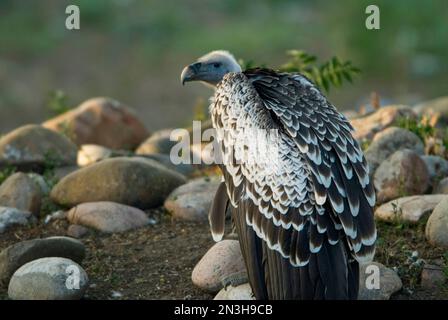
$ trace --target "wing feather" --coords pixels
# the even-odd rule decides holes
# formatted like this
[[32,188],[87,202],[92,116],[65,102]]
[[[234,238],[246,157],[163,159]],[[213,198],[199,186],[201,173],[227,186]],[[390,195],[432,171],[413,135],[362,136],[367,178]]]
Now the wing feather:
[[[303,76],[298,74],[279,73],[266,69],[253,69],[244,72],[261,98],[265,107],[275,115],[276,119],[293,139],[304,156],[309,167],[313,182],[315,199],[318,205],[329,205],[337,218],[337,222],[341,223],[353,253],[358,260],[370,260],[373,256],[373,245],[375,241],[376,231],[373,216],[373,207],[375,203],[375,196],[372,183],[369,178],[368,166],[358,143],[350,134],[353,129],[348,120],[329,103],[316,86]],[[331,234],[331,240],[335,241],[336,236]],[[363,250],[363,246],[370,247]]]
[[[218,92],[213,103],[212,118],[217,131],[225,161],[222,167],[226,183],[228,196],[233,206],[237,207],[243,203],[245,208],[245,221],[267,245],[271,249],[278,252],[294,266],[305,265],[309,262],[310,253],[319,251],[323,240],[317,226],[316,210],[311,175],[304,158],[297,145],[283,128],[276,126],[270,111],[265,108],[262,101],[245,76],[240,74],[238,79],[229,79],[229,83],[220,86],[223,91],[225,87],[229,92]],[[260,129],[266,132],[273,128],[278,134],[272,142],[267,136],[256,137],[264,144],[275,145],[276,151],[266,153],[272,156],[264,161],[249,161],[246,152],[250,152],[253,141],[250,129]],[[320,148],[315,147],[315,159],[318,164],[322,163]],[[318,138],[313,132],[309,138],[312,144],[317,143]],[[289,118],[297,122],[292,113]],[[250,108],[258,108],[255,112],[251,112]],[[258,158],[267,156],[262,153]],[[327,180],[331,173],[327,171]],[[314,229],[312,238],[309,234]],[[279,157],[274,159],[273,154]]]

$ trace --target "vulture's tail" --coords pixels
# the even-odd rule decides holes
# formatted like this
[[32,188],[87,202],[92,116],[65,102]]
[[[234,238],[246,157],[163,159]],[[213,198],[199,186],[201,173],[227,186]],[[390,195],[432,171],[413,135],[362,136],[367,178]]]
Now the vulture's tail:
[[242,253],[244,258],[250,283],[254,294],[257,299],[303,299],[307,300],[318,299],[356,299],[358,294],[359,278],[359,266],[357,261],[351,258],[346,242],[341,240],[334,246],[324,239],[321,249],[316,253],[311,254],[307,265],[300,267],[295,267],[277,251],[270,249],[267,245],[246,222],[246,216],[249,210],[259,210],[248,200],[241,200],[236,209],[229,204],[225,183],[221,183],[216,194],[210,210],[209,219],[213,238],[218,241],[222,239],[224,232],[225,219],[227,208],[231,207],[232,219],[237,231]]
[[254,208],[243,200],[237,208],[232,208],[232,217],[236,226],[243,256],[246,264],[249,280],[254,294],[257,299],[284,299],[288,300],[295,299],[307,300],[320,299],[357,299],[359,282],[359,267],[358,262],[352,259],[343,240],[333,245],[324,240],[321,251],[311,254],[308,264],[302,267],[293,267],[288,259],[283,258],[279,252],[269,249],[265,241],[258,237],[251,227],[246,224],[246,211]]

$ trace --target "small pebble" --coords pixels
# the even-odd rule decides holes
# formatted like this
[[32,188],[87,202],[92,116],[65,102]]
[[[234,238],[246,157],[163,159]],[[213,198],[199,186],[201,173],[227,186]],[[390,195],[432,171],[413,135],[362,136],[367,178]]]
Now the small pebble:
[[48,224],[50,221],[55,220],[62,219],[66,219],[67,215],[67,212],[62,210],[59,210],[50,214],[45,217],[44,224]]
[[112,298],[121,298],[123,296],[120,292],[116,291],[112,291],[112,295],[111,293]]

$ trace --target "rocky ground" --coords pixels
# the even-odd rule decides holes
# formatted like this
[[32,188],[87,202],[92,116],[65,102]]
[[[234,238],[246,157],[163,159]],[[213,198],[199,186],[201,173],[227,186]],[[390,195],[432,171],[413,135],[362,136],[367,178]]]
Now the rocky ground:
[[[220,179],[216,167],[204,165],[174,165],[170,162],[169,153],[173,144],[169,138],[170,129],[149,133],[132,110],[116,101],[106,98],[95,98],[87,101],[77,108],[40,125],[29,125],[18,128],[0,138],[0,297],[6,299],[209,299],[250,299],[251,295],[236,235],[230,233],[226,240],[214,245],[209,231],[207,213]],[[361,268],[360,299],[448,299],[448,130],[448,98],[442,98],[413,107],[398,105],[386,106],[363,115],[353,110],[349,113],[355,137],[363,147],[377,194],[375,213],[378,229],[378,238],[375,264],[381,275],[381,289],[366,290],[364,278],[368,265]],[[207,156],[195,145],[191,151],[204,160]]]
[[[89,277],[89,283],[83,299],[211,299],[212,295],[194,286],[191,281],[191,274],[195,265],[214,242],[210,237],[207,225],[188,222],[178,222],[174,223],[166,213],[162,215],[159,211],[149,214],[162,218],[157,224],[122,233],[106,234],[92,231],[82,239],[86,253],[82,265]],[[21,241],[52,236],[66,235],[68,224],[65,220],[58,220],[48,224],[39,224],[27,227],[20,227],[12,228],[3,234],[0,241],[0,247],[5,248]],[[0,290],[0,296],[3,300],[8,298],[7,288],[3,286]]]

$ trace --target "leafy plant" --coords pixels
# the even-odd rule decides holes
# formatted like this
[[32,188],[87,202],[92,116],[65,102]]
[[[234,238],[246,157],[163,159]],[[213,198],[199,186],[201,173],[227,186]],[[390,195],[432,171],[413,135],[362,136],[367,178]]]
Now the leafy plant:
[[238,59],[238,62],[242,69],[245,70],[250,69],[256,67],[261,67],[264,65],[261,65],[257,66],[253,60],[250,60],[246,61],[243,59]]
[[[51,150],[44,154],[44,165],[43,169],[42,176],[47,186],[50,190],[57,184],[58,178],[55,174],[55,169],[60,166],[61,166],[62,162],[61,156],[53,150]],[[42,201],[40,215],[45,216],[61,209],[62,207],[53,202],[48,194],[42,198]]]
[[60,155],[52,150],[49,151],[44,154],[44,165],[42,175],[50,189],[57,183],[57,179],[55,176],[55,169],[58,167],[62,165],[62,160]]
[[47,103],[48,108],[52,114],[53,115],[59,115],[68,111],[73,108],[70,106],[69,101],[67,94],[64,91],[60,90],[55,90],[51,92],[50,91],[49,97]]
[[63,135],[67,138],[72,141],[76,141],[76,137],[77,137],[75,130],[73,129],[73,125],[71,125],[69,121],[65,120],[66,121],[61,122],[59,126],[59,133]]
[[[332,86],[339,87],[346,81],[352,83],[355,76],[360,73],[360,69],[354,66],[351,61],[341,61],[341,59],[337,57],[332,57],[329,61],[318,63],[318,58],[302,50],[293,49],[286,52],[286,54],[290,59],[278,68],[282,72],[300,73],[302,74],[311,80],[318,86],[328,92]],[[247,60],[239,59],[238,61],[242,68],[244,70],[256,67],[265,67],[265,64],[257,64],[252,60]]]
[[[360,73],[360,69],[354,66],[350,60],[344,61],[337,57],[334,57],[325,62],[319,63],[317,57],[302,50],[293,49],[286,52],[286,55],[290,58],[277,69],[282,72],[301,73],[316,84],[319,87],[329,93],[331,87],[341,87],[343,83],[347,81],[352,83],[355,76]],[[253,59],[246,60],[242,59],[238,59],[239,64],[244,71],[255,67],[266,67],[266,64],[261,64],[255,63]],[[198,101],[194,108],[194,119],[202,120],[207,112],[202,113],[203,107],[201,101]],[[367,148],[368,144],[366,143],[365,147]]]
[[367,139],[363,139],[360,144],[362,150],[365,151],[367,150],[371,143],[372,142]]
[[426,141],[427,137],[434,136],[435,132],[435,128],[430,125],[425,119],[416,117],[410,117],[401,117],[397,119],[396,126],[406,129],[416,134],[423,142]]
[[290,50],[286,52],[289,60],[280,67],[280,71],[291,72],[298,72],[304,75],[316,83],[320,87],[328,92],[332,86],[336,87],[340,87],[343,83],[345,81],[352,83],[354,76],[360,73],[360,69],[354,66],[351,61],[341,61],[341,59],[337,57],[333,57],[328,61],[318,64],[318,60],[316,56],[309,54],[302,50]]
[[435,155],[443,157],[448,158],[448,129],[444,128],[434,127],[426,116],[421,117],[404,117],[398,118],[394,125],[408,130],[415,134],[424,142],[425,146],[425,153],[428,154]]

